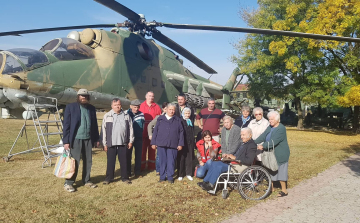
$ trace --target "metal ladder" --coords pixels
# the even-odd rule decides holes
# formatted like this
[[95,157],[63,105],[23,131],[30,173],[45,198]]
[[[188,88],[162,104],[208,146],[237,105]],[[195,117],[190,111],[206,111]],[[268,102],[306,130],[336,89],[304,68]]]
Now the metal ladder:
[[[40,152],[34,150],[40,150],[43,154],[44,158],[44,162],[42,164],[42,169],[46,163],[51,167],[51,158],[61,155],[52,153],[56,149],[63,146],[63,144],[54,144],[49,141],[49,136],[58,135],[60,140],[62,139],[63,129],[63,125],[60,116],[57,99],[49,97],[33,97],[29,96],[33,99],[33,103],[28,105],[27,111],[27,115],[31,114],[32,122],[34,123],[27,123],[27,117],[26,117],[23,125],[7,156],[2,159],[7,162],[12,156],[16,155],[33,152]],[[27,150],[26,150],[12,154],[12,151],[20,137],[23,137],[24,133],[25,134],[27,145]],[[35,128],[37,139],[30,149],[29,142],[26,127],[31,126]],[[47,112],[47,120],[40,120],[38,114],[41,113],[40,109],[45,109]],[[49,131],[49,127],[53,129],[52,127],[55,127],[56,131]],[[39,146],[35,147],[36,143],[39,142]]]

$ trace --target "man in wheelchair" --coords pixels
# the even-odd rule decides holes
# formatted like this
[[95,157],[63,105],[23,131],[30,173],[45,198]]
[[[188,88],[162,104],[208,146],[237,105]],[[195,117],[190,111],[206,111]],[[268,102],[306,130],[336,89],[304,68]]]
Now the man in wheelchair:
[[222,161],[217,161],[213,162],[204,179],[203,182],[199,182],[198,184],[203,190],[210,191],[214,189],[214,186],[218,178],[222,173],[227,172],[229,167],[230,163],[235,164],[235,170],[240,173],[253,163],[256,156],[257,145],[252,138],[252,130],[247,127],[241,129],[241,138],[243,142],[241,146],[237,150],[234,155],[228,154],[223,155]]

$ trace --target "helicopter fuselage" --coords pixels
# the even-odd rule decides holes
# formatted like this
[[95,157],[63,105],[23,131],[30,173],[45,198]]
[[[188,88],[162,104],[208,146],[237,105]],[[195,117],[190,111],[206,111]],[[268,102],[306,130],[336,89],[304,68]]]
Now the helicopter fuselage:
[[67,38],[60,38],[49,41],[38,51],[26,49],[17,49],[0,52],[0,85],[3,89],[0,94],[0,106],[12,109],[20,107],[26,108],[31,101],[28,96],[44,96],[57,98],[60,105],[64,105],[76,101],[76,93],[78,89],[85,88],[90,91],[92,104],[99,108],[109,108],[111,101],[114,97],[120,98],[124,109],[128,107],[132,99],[144,99],[146,92],[150,90],[154,92],[156,102],[160,104],[165,101],[174,101],[176,96],[181,92],[187,93],[194,98],[193,102],[198,103],[198,107],[204,107],[204,99],[211,97],[220,98],[223,94],[221,86],[191,72],[182,65],[181,59],[171,51],[159,45],[152,39],[145,39],[142,35],[118,28],[115,32],[100,30],[85,29],[81,32],[78,40]]

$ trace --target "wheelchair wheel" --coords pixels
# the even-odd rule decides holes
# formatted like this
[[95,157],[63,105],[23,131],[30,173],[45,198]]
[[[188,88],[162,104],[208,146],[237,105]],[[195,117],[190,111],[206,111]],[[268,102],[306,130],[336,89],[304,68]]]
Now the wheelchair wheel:
[[259,166],[251,166],[244,170],[238,179],[238,190],[240,194],[244,199],[255,200],[259,200],[263,199],[269,195],[271,190],[271,178],[269,173],[263,167]]

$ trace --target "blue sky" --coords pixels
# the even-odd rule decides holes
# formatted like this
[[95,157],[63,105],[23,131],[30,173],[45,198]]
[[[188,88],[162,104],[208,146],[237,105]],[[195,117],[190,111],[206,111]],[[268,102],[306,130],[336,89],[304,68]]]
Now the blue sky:
[[[102,5],[91,0],[53,0],[49,1],[41,0],[10,0],[1,3],[0,26],[0,32],[28,29],[93,24],[110,23],[108,24],[123,22],[126,18]],[[247,8],[251,9],[257,7],[256,0],[229,0],[225,1],[203,0],[188,0],[176,1],[154,0],[150,1],[140,0],[117,0],[137,13],[145,14],[147,21],[153,21],[186,24],[196,24],[246,27],[245,22],[241,20],[238,13],[241,8]],[[225,84],[235,66],[234,64],[230,62],[230,56],[238,54],[231,44],[237,42],[240,38],[244,38],[244,34],[219,32],[188,30],[178,30],[167,28],[159,28],[160,31],[184,47],[217,71],[219,73],[213,75],[210,79],[220,84]],[[71,31],[59,31],[36,34],[27,34],[20,37],[13,36],[7,37],[0,37],[0,49],[4,50],[12,48],[29,48],[38,49],[47,42],[52,39],[60,37],[64,37]],[[210,75],[198,68],[193,64],[185,60],[184,65],[194,72],[204,77],[208,78]]]

